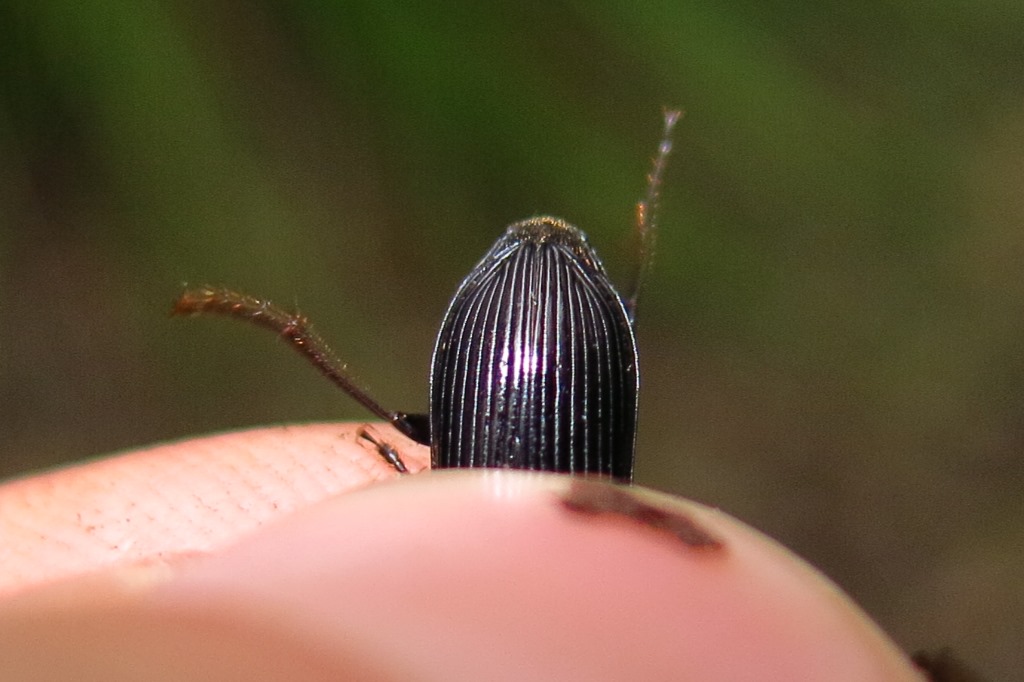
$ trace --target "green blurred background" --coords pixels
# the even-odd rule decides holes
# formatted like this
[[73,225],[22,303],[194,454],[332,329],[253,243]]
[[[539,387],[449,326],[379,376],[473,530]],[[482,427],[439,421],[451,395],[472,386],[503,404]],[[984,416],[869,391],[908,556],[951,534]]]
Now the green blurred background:
[[365,413],[264,332],[221,321],[168,319],[167,311],[182,282],[225,284],[302,308],[380,401],[397,409],[424,410],[432,340],[453,288],[508,223],[538,213],[556,214],[584,228],[618,280],[630,267],[629,228],[660,129],[663,104],[686,108],[664,190],[659,248],[639,317],[643,388],[636,481],[720,506],[784,542],[830,575],[908,649],[949,645],[991,679],[1024,679],[1024,8],[1018,1],[905,3],[889,0],[814,3],[610,2],[435,3],[174,1],[40,2],[7,0],[0,9],[0,473],[8,475],[168,439],[274,422],[367,418]]

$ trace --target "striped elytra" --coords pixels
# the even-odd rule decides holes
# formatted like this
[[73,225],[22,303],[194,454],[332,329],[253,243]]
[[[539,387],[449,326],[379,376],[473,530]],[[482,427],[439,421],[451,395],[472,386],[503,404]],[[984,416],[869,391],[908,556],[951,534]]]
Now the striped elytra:
[[[432,468],[497,467],[601,475],[628,483],[632,478],[637,415],[638,359],[633,327],[639,288],[650,259],[655,231],[654,217],[662,175],[672,146],[671,133],[682,112],[665,111],[663,133],[643,197],[636,205],[637,269],[626,298],[620,297],[582,231],[563,221],[544,215],[512,224],[459,286],[441,324],[431,365],[429,414],[411,414],[387,410],[355,382],[305,317],[263,300],[224,288],[208,286],[185,290],[174,303],[172,315],[217,314],[241,319],[277,333],[330,380],[376,416],[387,421],[413,440],[431,447]],[[398,452],[388,444],[363,435],[398,472],[407,471]]]
[[609,475],[623,481],[632,477],[638,394],[637,352],[631,323],[624,304],[581,230],[552,217],[538,217],[512,224],[460,285],[442,322],[433,357],[430,390],[430,426],[433,467],[495,467]]

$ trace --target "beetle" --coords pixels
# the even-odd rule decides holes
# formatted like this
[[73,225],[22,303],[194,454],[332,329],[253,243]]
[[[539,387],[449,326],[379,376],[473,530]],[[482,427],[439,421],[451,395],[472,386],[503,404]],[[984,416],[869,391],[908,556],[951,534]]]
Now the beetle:
[[[636,206],[637,266],[628,297],[620,296],[582,230],[550,215],[535,217],[512,224],[459,285],[443,319],[431,362],[429,414],[425,415],[389,411],[358,386],[306,318],[261,299],[219,287],[187,288],[174,303],[172,315],[218,314],[238,318],[274,331],[351,397],[414,441],[430,446],[432,468],[467,467],[499,467],[606,476],[622,482],[632,481],[639,383],[638,358],[634,329],[638,293],[651,257],[656,228],[655,215],[663,174],[672,146],[672,131],[682,112],[666,110],[662,137],[643,196]],[[397,451],[370,438],[384,458],[401,473],[406,470]]]

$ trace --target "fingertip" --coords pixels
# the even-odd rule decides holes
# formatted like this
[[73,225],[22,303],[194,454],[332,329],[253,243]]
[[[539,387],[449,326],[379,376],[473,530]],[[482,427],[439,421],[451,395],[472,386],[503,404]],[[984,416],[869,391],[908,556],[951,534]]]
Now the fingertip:
[[0,595],[104,567],[188,556],[217,550],[271,522],[321,500],[399,475],[359,433],[372,427],[380,438],[399,447],[411,472],[428,466],[429,450],[410,441],[386,424],[325,423],[257,428],[180,441],[124,453],[0,484],[0,544],[4,555],[0,570]]
[[720,512],[658,494],[625,488],[644,505],[681,518],[718,544],[696,544],[647,522],[648,513],[580,513],[565,504],[574,480],[568,477],[492,471],[434,473],[360,491],[320,504],[203,563],[199,569],[157,591],[160,600],[260,611],[291,632],[299,632],[326,649],[351,646],[387,660],[390,668],[415,672],[415,679],[673,679],[738,680],[743,679],[920,680],[907,659],[856,606],[830,582],[775,543]]

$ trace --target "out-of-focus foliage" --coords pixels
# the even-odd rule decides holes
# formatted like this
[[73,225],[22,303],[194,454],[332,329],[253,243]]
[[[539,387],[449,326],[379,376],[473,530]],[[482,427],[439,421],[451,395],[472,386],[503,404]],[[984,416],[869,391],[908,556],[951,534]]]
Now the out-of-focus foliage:
[[708,3],[441,3],[120,1],[84,3],[13,0],[0,5],[0,467],[7,474],[167,439],[268,422],[365,417],[359,409],[263,333],[215,320],[168,320],[166,311],[181,282],[226,284],[302,307],[382,402],[402,410],[424,409],[432,338],[454,286],[507,223],[537,213],[555,213],[585,228],[615,274],[630,271],[629,226],[658,134],[662,104],[687,108],[664,191],[659,251],[640,314],[644,382],[637,481],[714,503],[780,538],[830,574],[908,648],[949,644],[994,679],[1010,679],[1024,667],[1024,215],[1024,7],[1017,2]]

